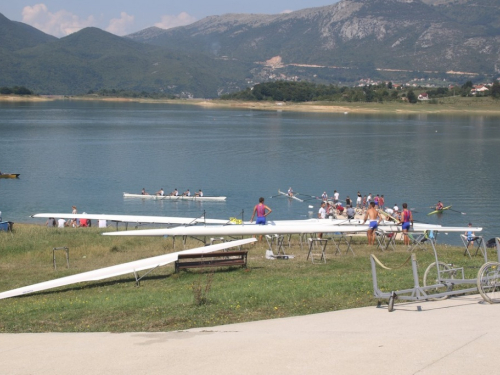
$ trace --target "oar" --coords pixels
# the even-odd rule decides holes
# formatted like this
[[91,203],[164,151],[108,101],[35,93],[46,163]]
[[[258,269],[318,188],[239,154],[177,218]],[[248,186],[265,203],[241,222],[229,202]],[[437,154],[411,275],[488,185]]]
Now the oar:
[[463,215],[467,215],[466,214],[465,212],[461,212],[450,208],[448,210],[459,213]]

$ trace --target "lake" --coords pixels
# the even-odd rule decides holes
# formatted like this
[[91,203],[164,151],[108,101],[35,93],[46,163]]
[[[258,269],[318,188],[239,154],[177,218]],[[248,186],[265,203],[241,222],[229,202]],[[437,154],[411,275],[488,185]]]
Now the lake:
[[[342,199],[356,196],[357,191],[384,195],[388,206],[405,202],[415,211],[415,221],[464,226],[469,222],[482,227],[485,239],[500,235],[498,152],[500,144],[500,117],[433,115],[377,115],[293,113],[244,109],[209,109],[188,105],[61,100],[50,102],[0,103],[0,172],[22,174],[18,180],[0,179],[0,208],[4,220],[43,224],[44,220],[30,219],[29,215],[42,212],[71,212],[71,206],[76,204],[79,212],[197,217],[206,212],[207,217],[225,219],[235,216],[249,219],[254,205],[262,195],[273,210],[272,219],[303,219],[317,214],[319,200],[300,202],[272,196],[291,187],[297,192],[312,195],[338,190]],[[203,189],[205,195],[223,195],[228,197],[226,203],[151,201],[124,199],[123,192],[139,193],[143,187],[152,194],[162,187],[166,192]],[[439,215],[426,216],[438,199],[455,210]],[[440,237],[441,242],[459,244],[458,233]]]

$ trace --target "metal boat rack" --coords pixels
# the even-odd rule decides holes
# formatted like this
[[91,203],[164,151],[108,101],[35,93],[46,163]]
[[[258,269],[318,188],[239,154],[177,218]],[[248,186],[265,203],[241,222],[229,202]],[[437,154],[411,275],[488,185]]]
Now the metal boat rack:
[[[465,293],[479,291],[484,300],[490,303],[500,303],[500,238],[495,238],[498,261],[492,261],[488,262],[486,250],[483,255],[485,262],[479,269],[476,279],[468,279],[464,277],[464,268],[447,264],[439,260],[434,240],[429,241],[434,251],[435,261],[428,266],[423,277],[423,286],[420,285],[417,267],[416,253],[411,254],[411,260],[414,284],[412,288],[388,292],[384,292],[379,289],[377,276],[376,263],[385,268],[372,253],[370,257],[374,292],[374,297],[379,299],[378,307],[382,306],[380,300],[388,300],[388,312],[394,311],[394,303],[396,299],[411,301],[428,300],[438,300]],[[470,287],[463,289],[455,289],[461,285],[469,285]]]

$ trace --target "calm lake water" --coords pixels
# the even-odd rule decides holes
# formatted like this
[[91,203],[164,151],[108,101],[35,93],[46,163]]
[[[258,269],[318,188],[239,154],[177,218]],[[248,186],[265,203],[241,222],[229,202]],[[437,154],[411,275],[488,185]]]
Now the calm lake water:
[[[363,194],[385,194],[387,206],[406,202],[416,211],[415,220],[446,225],[466,225],[469,221],[484,228],[483,237],[488,238],[500,235],[499,155],[500,137],[500,117],[415,115],[383,116],[344,114],[313,114],[244,110],[215,110],[183,105],[56,101],[41,103],[0,103],[0,171],[22,174],[19,180],[0,180],[0,207],[5,221],[43,223],[28,216],[40,212],[71,212],[71,206],[76,204],[79,212],[197,217],[206,212],[207,217],[225,219],[234,216],[249,218],[254,205],[260,196],[265,197],[275,219],[301,219],[317,214],[318,200],[300,202],[270,197],[291,186],[297,192],[319,196],[325,189],[330,196],[336,188],[344,200],[347,195],[355,197],[358,190]],[[206,195],[223,195],[229,197],[225,203],[146,201],[123,198],[122,192],[140,192],[143,187],[150,193],[163,187],[166,192],[203,189]],[[439,216],[426,215],[438,200],[467,215],[449,211]],[[458,233],[439,237],[442,242],[459,243]]]

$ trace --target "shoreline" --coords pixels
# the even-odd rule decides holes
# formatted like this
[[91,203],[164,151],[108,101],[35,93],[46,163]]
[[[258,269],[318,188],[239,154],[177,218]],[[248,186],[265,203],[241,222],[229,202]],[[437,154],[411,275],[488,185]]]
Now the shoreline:
[[208,109],[246,109],[263,111],[325,113],[346,114],[352,113],[359,114],[388,115],[434,114],[451,115],[483,115],[496,116],[500,115],[500,101],[491,98],[459,97],[453,97],[441,98],[442,102],[438,104],[433,104],[421,102],[414,104],[395,102],[376,103],[360,102],[309,102],[297,103],[268,101],[256,102],[212,99],[159,99],[137,98],[106,97],[70,96],[58,95],[30,96],[0,95],[0,102],[41,102],[61,100],[82,101],[98,101],[109,102],[189,105],[199,106]]

